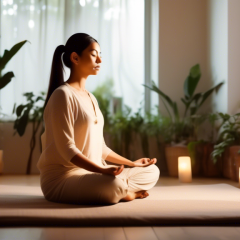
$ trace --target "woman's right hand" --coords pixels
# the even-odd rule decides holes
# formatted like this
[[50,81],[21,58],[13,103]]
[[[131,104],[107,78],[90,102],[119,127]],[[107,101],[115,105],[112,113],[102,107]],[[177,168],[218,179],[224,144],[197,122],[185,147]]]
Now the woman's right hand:
[[116,175],[120,174],[123,170],[124,169],[124,165],[120,165],[122,166],[110,166],[103,168],[102,167],[101,173],[104,174],[112,175]]

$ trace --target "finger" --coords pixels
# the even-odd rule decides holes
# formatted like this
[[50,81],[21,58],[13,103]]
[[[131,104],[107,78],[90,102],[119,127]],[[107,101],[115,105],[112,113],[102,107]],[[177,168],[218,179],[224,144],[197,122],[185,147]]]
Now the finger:
[[120,174],[123,170],[124,166],[122,165],[117,169],[117,173]]
[[120,165],[122,166],[119,168],[119,173],[121,173],[123,171],[124,167],[124,165]]

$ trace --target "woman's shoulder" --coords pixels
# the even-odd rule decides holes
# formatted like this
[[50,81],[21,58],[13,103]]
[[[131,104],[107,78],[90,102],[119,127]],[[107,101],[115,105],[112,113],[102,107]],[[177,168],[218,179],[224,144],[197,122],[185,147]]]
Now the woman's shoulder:
[[53,91],[49,100],[51,99],[51,102],[56,102],[54,103],[59,104],[63,102],[71,102],[72,98],[72,94],[68,87],[64,84],[58,87]]

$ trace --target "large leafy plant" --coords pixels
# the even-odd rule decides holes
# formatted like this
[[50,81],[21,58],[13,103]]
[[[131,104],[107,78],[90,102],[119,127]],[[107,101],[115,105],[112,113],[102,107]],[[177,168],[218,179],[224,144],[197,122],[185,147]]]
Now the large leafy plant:
[[225,114],[218,112],[220,113],[216,113],[217,118],[215,119],[220,119],[221,123],[219,127],[219,132],[220,132],[217,143],[214,147],[214,151],[212,152],[213,162],[216,163],[219,157],[221,157],[226,148],[233,145],[240,145],[240,113],[235,114],[233,115]]
[[200,65],[196,63],[190,70],[189,74],[185,80],[183,87],[184,97],[180,98],[185,107],[184,115],[181,118],[180,116],[177,102],[173,101],[172,99],[156,86],[155,82],[152,79],[151,85],[142,84],[144,86],[157,93],[158,93],[166,109],[172,124],[169,129],[172,135],[172,140],[175,142],[180,142],[187,138],[191,138],[189,140],[193,140],[192,138],[196,138],[196,128],[201,124],[203,120],[202,116],[197,114],[198,111],[203,104],[214,91],[217,92],[224,82],[221,82],[215,86],[205,92],[199,92],[195,93],[196,89],[201,77]]
[[[8,72],[3,75],[2,74],[3,69],[4,69],[7,64],[13,57],[21,48],[27,41],[27,40],[20,42],[16,44],[9,50],[5,49],[4,52],[3,56],[0,56],[0,90],[4,88],[6,85],[10,83],[13,77],[15,77],[13,72],[11,71]],[[1,113],[3,115],[7,115],[2,113]]]
[[[36,105],[38,101],[43,101],[44,104],[45,99],[44,98],[45,92],[41,92],[41,96],[36,96],[31,92],[30,92],[22,94],[27,98],[27,102],[26,104],[22,104],[16,107],[16,103],[14,104],[13,113],[16,113],[17,117],[14,123],[14,127],[15,131],[13,135],[17,134],[18,132],[19,136],[23,136],[25,132],[28,122],[32,122],[32,134],[30,142],[30,151],[28,159],[27,166],[26,174],[30,174],[32,158],[33,151],[35,147],[36,143],[36,135],[41,123],[43,123],[43,115],[44,109],[43,103],[40,107]],[[44,130],[44,126],[42,124],[42,129],[40,135],[40,137]]]

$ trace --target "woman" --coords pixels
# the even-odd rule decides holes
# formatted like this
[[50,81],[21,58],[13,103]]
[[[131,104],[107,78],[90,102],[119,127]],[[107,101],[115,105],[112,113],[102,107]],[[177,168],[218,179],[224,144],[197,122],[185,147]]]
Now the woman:
[[[136,198],[144,198],[149,195],[147,191],[155,185],[159,178],[160,172],[159,168],[155,164],[157,159],[142,158],[135,161],[131,161],[119,155],[106,146],[103,136],[104,119],[95,96],[84,88],[88,76],[98,74],[102,60],[101,57],[100,47],[97,41],[86,33],[78,33],[71,36],[68,40],[65,46],[61,45],[57,47],[54,53],[48,91],[44,107],[44,114],[45,132],[41,135],[42,147],[42,152],[37,165],[40,172],[41,188],[46,199],[50,201],[57,202],[83,204],[114,204],[120,201],[130,201]],[[63,68],[61,57],[63,53],[63,63],[71,70],[70,78],[64,83]],[[108,165],[104,160],[121,165],[122,166]],[[129,168],[124,168],[124,164],[130,166]]]

